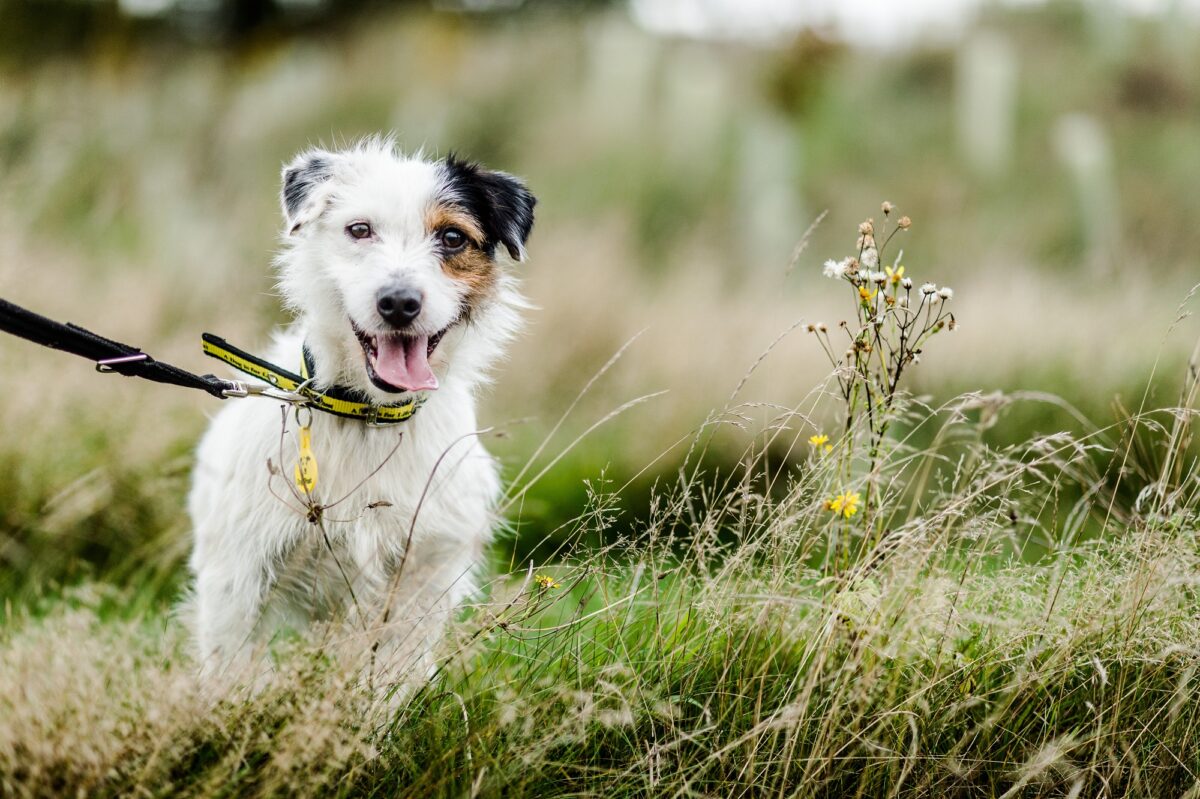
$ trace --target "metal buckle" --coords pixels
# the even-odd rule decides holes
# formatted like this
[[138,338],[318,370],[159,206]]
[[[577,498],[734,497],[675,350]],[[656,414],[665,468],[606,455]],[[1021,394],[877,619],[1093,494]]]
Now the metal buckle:
[[228,381],[234,386],[222,392],[224,396],[232,398],[239,398],[251,396],[260,396],[290,403],[296,405],[307,405],[310,401],[308,397],[304,395],[269,386],[252,385],[239,381]]
[[229,398],[239,398],[249,396],[249,387],[244,383],[240,381],[225,381],[234,387],[232,388],[227,388],[222,391],[222,396]]
[[112,373],[116,371],[111,366],[122,364],[145,361],[151,357],[145,353],[138,353],[130,355],[98,360],[95,364],[96,371],[102,373]]
[[366,426],[378,428],[387,426],[387,422],[379,422],[379,407],[375,405],[368,405],[366,415],[364,419]]

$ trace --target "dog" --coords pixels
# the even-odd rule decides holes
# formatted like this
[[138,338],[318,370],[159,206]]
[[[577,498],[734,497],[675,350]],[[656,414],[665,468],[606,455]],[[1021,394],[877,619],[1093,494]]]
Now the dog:
[[[271,674],[265,648],[278,632],[333,624],[348,652],[367,653],[373,686],[395,686],[428,679],[436,668],[436,649],[456,611],[477,588],[477,571],[496,524],[496,504],[501,491],[498,469],[477,436],[476,395],[519,327],[524,302],[506,260],[524,261],[536,200],[520,179],[450,155],[442,159],[403,155],[390,138],[372,138],[342,150],[309,149],[284,167],[282,177],[283,242],[276,260],[280,293],[295,322],[277,336],[266,360],[307,376],[317,392],[335,387],[375,407],[414,405],[417,411],[404,422],[380,427],[307,408],[288,410],[265,400],[231,400],[213,419],[200,444],[188,504],[194,530],[189,617],[202,677],[211,684],[227,685]],[[303,491],[299,462],[306,455],[316,462],[314,486]]]

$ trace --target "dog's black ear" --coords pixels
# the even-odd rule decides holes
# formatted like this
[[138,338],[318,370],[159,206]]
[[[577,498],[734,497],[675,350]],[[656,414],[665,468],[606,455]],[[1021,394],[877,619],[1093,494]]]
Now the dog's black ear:
[[491,250],[498,244],[503,244],[512,258],[519,261],[525,259],[525,245],[533,225],[536,199],[521,180],[506,173],[484,169],[477,164],[459,158],[452,152],[445,160],[445,166],[456,200],[479,220],[488,239],[487,245]]
[[327,183],[332,175],[334,155],[321,150],[309,150],[297,156],[282,171],[281,204],[288,232],[293,235],[303,226],[318,218],[323,211],[329,196]]

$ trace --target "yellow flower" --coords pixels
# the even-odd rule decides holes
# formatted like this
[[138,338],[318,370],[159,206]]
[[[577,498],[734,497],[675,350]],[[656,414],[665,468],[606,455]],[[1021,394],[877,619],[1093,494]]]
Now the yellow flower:
[[878,293],[878,289],[874,292],[869,291],[866,286],[859,286],[858,291],[862,304],[867,304],[874,299]]
[[894,285],[899,284],[904,275],[905,269],[904,265],[900,265],[896,268],[884,267],[889,280]]
[[535,577],[535,582],[540,589],[544,591],[561,587],[561,584],[552,577],[544,574],[540,574]]
[[824,434],[818,434],[810,437],[808,441],[815,450],[828,454],[833,448],[831,444],[829,444],[829,437]]
[[857,514],[860,501],[860,494],[857,492],[844,492],[831,499],[827,500],[823,503],[823,507],[827,510],[840,515],[848,519]]

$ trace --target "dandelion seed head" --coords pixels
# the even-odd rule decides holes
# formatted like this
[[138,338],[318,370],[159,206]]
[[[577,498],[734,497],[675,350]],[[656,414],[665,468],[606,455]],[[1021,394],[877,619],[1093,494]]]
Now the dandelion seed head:
[[921,288],[921,293],[925,295],[932,295],[937,293],[938,289],[936,285],[932,283],[924,283]]
[[902,216],[897,223],[898,227],[902,230],[906,230],[910,228],[911,224],[911,219],[907,216]]
[[952,288],[944,286],[938,290],[938,296],[943,300],[948,300],[952,299],[954,293]]

